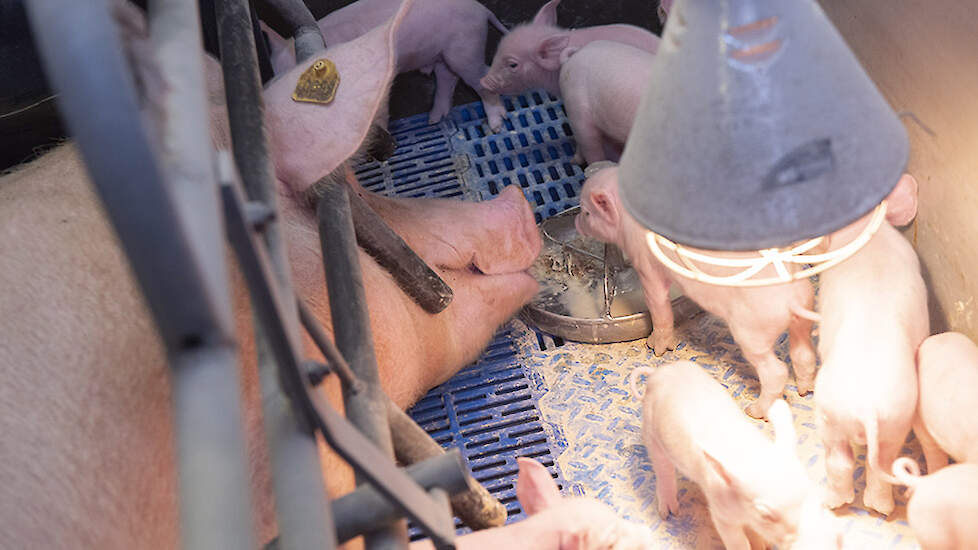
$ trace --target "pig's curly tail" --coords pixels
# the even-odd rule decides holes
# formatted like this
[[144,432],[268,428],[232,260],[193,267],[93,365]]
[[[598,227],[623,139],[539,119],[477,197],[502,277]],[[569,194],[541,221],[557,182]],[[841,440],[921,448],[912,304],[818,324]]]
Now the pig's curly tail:
[[[894,484],[902,484],[907,485],[899,475],[891,473],[883,469],[879,461],[878,416],[875,412],[871,412],[863,421],[866,439],[867,449],[867,468],[876,471],[887,483]],[[895,470],[897,462],[895,460],[890,470]],[[915,471],[919,472],[919,467],[914,463],[913,467]],[[900,464],[905,466],[906,462],[903,460]],[[912,459],[907,458],[906,460],[912,462]]]
[[920,468],[916,461],[906,456],[901,456],[894,460],[892,467],[892,474],[898,480],[901,485],[907,485],[906,496],[911,496],[920,479]]
[[640,399],[638,381],[640,376],[644,373],[647,377],[651,377],[655,371],[652,367],[645,366],[634,368],[629,375],[629,385],[633,396],[636,400]]

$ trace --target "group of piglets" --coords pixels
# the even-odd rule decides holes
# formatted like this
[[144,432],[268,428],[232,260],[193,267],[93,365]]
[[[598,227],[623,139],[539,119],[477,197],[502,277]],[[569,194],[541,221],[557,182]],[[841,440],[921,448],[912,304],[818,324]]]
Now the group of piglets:
[[[673,464],[704,487],[718,531],[728,548],[748,548],[747,533],[794,548],[830,546],[832,529],[821,504],[835,508],[854,501],[852,443],[867,444],[867,486],[863,498],[865,506],[887,515],[894,510],[892,484],[933,487],[940,481],[912,477],[914,470],[902,462],[895,475],[889,472],[912,426],[923,444],[930,472],[939,468],[946,449],[959,461],[977,461],[978,424],[967,422],[968,407],[978,401],[978,351],[969,356],[971,342],[959,335],[941,335],[921,346],[929,332],[926,292],[915,250],[894,227],[907,224],[915,217],[917,182],[908,174],[902,176],[887,200],[886,222],[857,254],[822,274],[818,313],[814,310],[814,288],[807,279],[764,287],[719,287],[672,273],[648,249],[645,230],[624,210],[618,192],[617,169],[611,162],[621,157],[659,40],[639,29],[615,25],[570,31],[554,28],[556,1],[541,8],[532,25],[515,29],[504,38],[481,87],[496,93],[511,94],[538,87],[561,97],[577,143],[577,161],[589,164],[576,226],[580,234],[617,245],[632,262],[641,282],[654,329],[646,344],[659,356],[677,345],[669,289],[674,284],[704,309],[723,319],[760,380],[760,396],[746,410],[754,418],[770,417],[778,432],[779,452],[758,450],[770,446],[745,444],[753,433],[715,382],[691,365],[671,365],[650,378],[645,410],[646,439],[658,479],[659,514],[676,512]],[[781,400],[789,371],[773,350],[786,329],[799,395],[815,390],[817,430],[826,451],[828,494],[818,496],[789,448],[790,413]],[[963,514],[977,506],[972,495],[970,508],[956,502],[969,496],[962,490],[933,490],[911,501],[911,521],[916,530],[928,510],[953,505]],[[826,237],[821,247],[827,252],[852,240],[868,223],[869,215]],[[941,529],[946,543],[920,533],[925,548],[964,548],[964,538],[952,539],[953,528]],[[814,322],[820,322],[822,367],[816,379],[816,352],[811,335]],[[941,365],[971,380],[927,373],[939,355]],[[712,251],[714,255],[739,259],[756,253]],[[664,21],[673,2],[660,1],[659,18]],[[958,515],[942,514],[939,524],[947,527]],[[972,527],[971,544],[978,544],[978,528]],[[941,437],[927,432],[936,423]],[[956,476],[968,476],[967,467],[962,466]],[[960,399],[947,399],[955,391]]]
[[[900,456],[894,463],[893,472],[900,482],[908,486],[912,495],[908,504],[908,520],[924,550],[978,550],[978,448],[978,421],[975,414],[975,404],[978,400],[978,346],[962,333],[948,332],[927,337],[917,350],[918,395],[916,413],[913,418],[913,429],[924,451],[928,475],[919,478],[916,462]],[[957,463],[948,467],[948,456]]]
[[559,0],[553,0],[541,8],[531,24],[518,27],[503,37],[488,73],[479,81],[483,88],[496,93],[513,94],[540,88],[561,98],[577,144],[576,161],[590,163],[619,158],[635,117],[642,92],[649,79],[652,56],[658,50],[659,38],[644,29],[624,24],[605,25],[575,29],[557,28],[556,8]]
[[[425,0],[414,2],[396,32],[396,69],[398,73],[416,70],[434,75],[436,86],[428,123],[439,122],[451,110],[453,93],[459,78],[476,91],[482,100],[488,124],[494,132],[502,129],[505,111],[498,94],[517,94],[533,89],[544,89],[552,94],[562,96],[584,160],[590,162],[618,158],[635,115],[642,88],[647,81],[649,61],[658,48],[659,38],[645,29],[625,24],[604,25],[575,29],[558,27],[556,10],[560,0],[551,0],[540,9],[531,22],[508,31],[492,12],[474,0]],[[401,0],[359,0],[320,19],[318,23],[328,46],[350,41],[389,20],[400,6]],[[264,25],[268,37],[273,68],[277,75],[295,66],[293,45]],[[485,65],[484,55],[489,24],[504,33],[490,68]]]
[[[654,328],[646,343],[658,356],[677,345],[669,289],[676,283],[686,296],[727,323],[745,358],[757,369],[761,386],[759,398],[746,409],[751,416],[770,418],[778,438],[772,447],[739,412],[721,385],[694,363],[680,362],[656,369],[638,368],[631,376],[649,372],[643,414],[645,439],[657,477],[658,510],[663,517],[677,510],[673,465],[704,488],[716,527],[727,548],[748,548],[750,535],[791,548],[824,548],[842,544],[822,504],[834,509],[854,501],[854,443],[867,445],[865,506],[886,515],[894,511],[893,484],[919,488],[909,505],[910,522],[925,549],[977,548],[978,526],[964,519],[977,517],[978,499],[972,490],[978,482],[978,471],[972,464],[952,466],[938,475],[916,477],[916,463],[905,457],[894,463],[912,427],[921,441],[931,474],[947,464],[948,454],[960,462],[978,462],[978,426],[972,410],[978,399],[978,348],[964,335],[949,333],[930,337],[926,293],[915,250],[894,226],[907,225],[916,214],[917,182],[909,173],[902,176],[887,199],[886,220],[858,252],[820,275],[819,308],[813,312],[813,285],[806,279],[764,287],[721,287],[699,282],[667,269],[653,254],[646,241],[647,232],[623,207],[618,190],[618,169],[611,162],[590,165],[581,194],[581,210],[575,221],[579,234],[619,246],[638,272]],[[789,371],[774,353],[776,341],[786,329],[799,395],[815,390],[816,430],[825,449],[828,492],[821,494],[808,479],[793,450],[790,411],[781,399]],[[825,237],[822,246],[827,252],[850,242],[868,225],[870,214]],[[816,358],[810,330],[816,320],[820,325],[819,353],[823,364],[815,377]],[[736,257],[746,253],[718,253]]]

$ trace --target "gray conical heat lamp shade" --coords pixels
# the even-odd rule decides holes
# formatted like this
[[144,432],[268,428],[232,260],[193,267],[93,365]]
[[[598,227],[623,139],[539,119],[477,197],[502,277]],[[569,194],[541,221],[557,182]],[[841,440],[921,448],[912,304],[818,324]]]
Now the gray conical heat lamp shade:
[[671,13],[652,70],[652,75],[622,157],[619,174],[622,198],[628,212],[649,229],[671,240],[692,247],[719,250],[755,250],[780,246],[828,233],[847,225],[876,206],[894,187],[906,165],[909,145],[902,123],[888,105],[818,5],[812,0],[679,0]]

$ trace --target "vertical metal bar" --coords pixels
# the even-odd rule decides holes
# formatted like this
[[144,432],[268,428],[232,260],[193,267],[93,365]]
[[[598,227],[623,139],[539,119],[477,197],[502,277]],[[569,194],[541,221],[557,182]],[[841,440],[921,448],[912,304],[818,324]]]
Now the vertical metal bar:
[[149,23],[155,61],[165,81],[165,91],[162,96],[164,119],[161,130],[162,168],[177,208],[181,212],[188,233],[193,235],[192,245],[203,271],[204,282],[215,298],[218,321],[224,335],[233,336],[233,326],[230,294],[227,290],[228,272],[223,255],[224,248],[223,219],[216,178],[213,152],[208,124],[208,110],[205,91],[200,25],[195,1],[191,0],[151,0],[149,4]]
[[252,24],[252,28],[256,49],[260,80],[263,85],[274,77],[274,71],[270,61],[270,54],[268,44],[259,24],[259,21],[253,1],[249,0],[249,4]]
[[[246,0],[214,0],[227,105],[234,157],[245,192],[249,200],[264,202],[271,210],[276,211],[276,193],[273,167],[269,156],[267,140],[263,125],[264,117],[264,105],[260,80],[257,69],[257,57],[251,21],[251,12]],[[291,289],[287,257],[277,225],[274,221],[266,225],[264,233],[276,274]],[[289,303],[286,310],[295,313],[294,306]]]
[[174,414],[178,448],[181,534],[182,547],[188,550],[203,550],[215,548],[251,548],[255,546],[249,494],[250,483],[245,461],[246,453],[240,416],[240,385],[237,378],[238,357],[234,345],[211,346],[188,350],[172,361]]
[[[123,48],[106,0],[53,0],[26,4],[48,77],[60,93],[59,107],[83,155],[88,171],[145,296],[165,346],[172,369],[184,548],[253,548],[244,463],[244,448],[240,423],[233,337],[230,331],[227,289],[220,280],[225,271],[221,244],[215,256],[206,250],[214,242],[193,233],[203,227],[202,217],[216,214],[207,210],[207,193],[214,193],[213,176],[199,164],[210,159],[179,145],[168,150],[172,166],[183,165],[185,154],[189,169],[177,177],[171,169],[167,172],[179,184],[166,185],[139,105],[131,72],[123,56]],[[194,74],[184,80],[169,73],[174,67],[166,61],[162,68],[167,78],[173,77],[173,95],[164,100],[167,108],[193,108],[196,93],[203,97],[203,87],[194,88]],[[164,139],[171,147],[185,129],[192,149],[196,134],[209,135],[199,117],[197,127],[169,128]],[[170,44],[165,36],[158,44],[162,58],[170,57],[161,44]],[[204,202],[198,209],[185,209],[197,197]],[[168,29],[166,18],[179,12],[168,12],[158,25]]]
[[[381,389],[361,271],[349,196],[349,186],[344,183],[333,182],[325,186],[318,208],[319,229],[336,345],[352,370],[365,386],[361,392],[352,393],[343,388],[347,418],[356,426],[388,456],[393,457],[393,447],[387,419],[387,398]],[[365,537],[365,544],[368,550],[407,547],[406,523],[400,520],[387,529],[379,531]],[[362,482],[362,476],[358,475],[358,482]]]
[[254,547],[246,456],[241,418],[240,387],[237,352],[233,342],[233,318],[224,251],[223,225],[209,131],[200,24],[197,4],[192,0],[151,0],[149,4],[149,26],[155,60],[166,84],[166,92],[162,98],[164,118],[161,135],[164,171],[176,206],[192,239],[190,244],[202,269],[202,282],[214,300],[214,308],[223,342],[221,346],[184,351],[174,363],[174,412],[179,434],[181,536],[184,548]]
[[[262,393],[263,415],[270,452],[279,528],[279,547],[285,550],[331,547],[331,523],[324,522],[328,509],[318,451],[311,427],[298,418],[283,391],[278,370],[266,336],[256,322],[256,339]],[[264,107],[258,71],[250,8],[245,0],[215,0],[215,9],[235,163],[249,199],[260,201],[277,213],[273,169],[269,157],[266,134],[263,127]],[[275,219],[265,225],[264,234],[281,296],[292,296],[288,256]],[[293,300],[286,300],[282,305],[282,327],[293,342],[298,342],[297,312]]]

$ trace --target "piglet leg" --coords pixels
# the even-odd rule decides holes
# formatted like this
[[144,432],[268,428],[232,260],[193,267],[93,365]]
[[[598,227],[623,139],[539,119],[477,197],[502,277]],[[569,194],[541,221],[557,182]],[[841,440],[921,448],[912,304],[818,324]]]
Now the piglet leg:
[[652,435],[647,442],[647,446],[656,479],[656,487],[657,509],[661,519],[668,519],[670,513],[678,514],[679,508],[677,497],[676,472],[673,463],[654,435]]
[[480,49],[485,42],[470,39],[466,39],[456,47],[450,47],[443,52],[444,60],[450,70],[461,78],[464,82],[475,90],[482,100],[488,123],[491,129],[495,132],[502,128],[502,121],[505,114],[505,110],[498,94],[490,92],[481,86],[480,80],[489,70],[483,61],[485,52]]
[[827,475],[828,489],[825,499],[825,505],[832,509],[853,502],[854,498],[854,487],[853,476],[855,469],[855,464],[850,443],[845,437],[840,437],[826,419],[819,414],[816,419],[817,425],[817,432],[821,437],[823,446],[825,450],[825,466]]
[[451,111],[453,95],[458,80],[458,76],[442,63],[436,63],[433,70],[436,81],[436,86],[433,104],[429,116],[429,124],[434,124],[440,121]]
[[789,353],[795,373],[797,388],[799,395],[804,396],[814,388],[814,383],[816,367],[816,355],[811,336],[813,321],[797,316],[792,314],[792,319],[789,325]]
[[878,444],[879,465],[887,471],[881,472],[867,464],[866,470],[867,482],[863,497],[864,505],[885,515],[892,513],[895,507],[892,486],[885,476],[890,469],[892,463],[898,455],[906,434],[899,440],[884,441],[882,436]]
[[572,105],[574,99],[568,96],[565,100],[565,108],[570,124],[573,129],[577,149],[573,161],[579,164],[586,163],[590,164],[606,159],[602,135],[600,131],[585,114],[580,112],[581,106],[577,104],[577,110]]
[[758,399],[746,408],[746,413],[754,418],[762,419],[766,417],[767,411],[775,400],[783,397],[783,390],[786,383],[788,370],[786,365],[776,357],[770,345],[755,345],[748,340],[749,335],[742,333],[740,325],[731,327],[734,339],[738,342],[746,359],[755,367],[760,381],[760,394]]
[[714,524],[726,550],[751,550],[751,544],[742,526],[739,522],[731,522],[717,516],[716,512],[711,509],[711,514]]
[[655,356],[660,356],[668,350],[674,350],[678,343],[674,327],[674,315],[669,297],[669,290],[670,284],[667,278],[657,271],[653,273],[647,273],[643,270],[639,274],[644,296],[652,319],[653,330],[646,340],[647,347],[653,350]]
[[932,474],[944,467],[948,465],[949,459],[947,452],[943,451],[918,416],[914,419],[913,431],[920,443],[925,456],[927,470],[927,474]]

